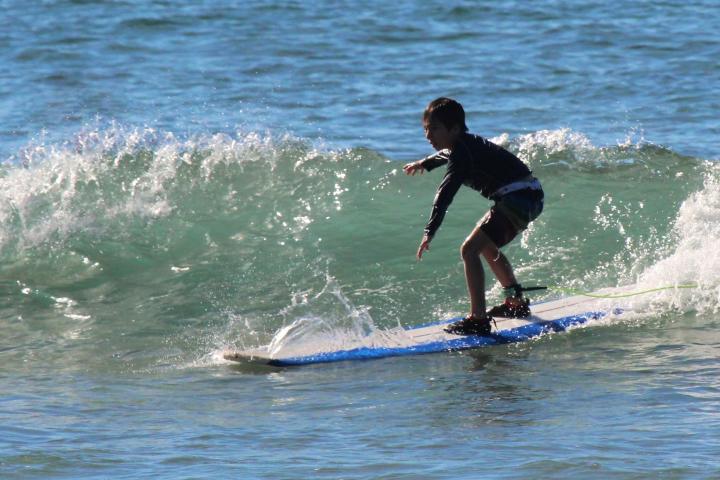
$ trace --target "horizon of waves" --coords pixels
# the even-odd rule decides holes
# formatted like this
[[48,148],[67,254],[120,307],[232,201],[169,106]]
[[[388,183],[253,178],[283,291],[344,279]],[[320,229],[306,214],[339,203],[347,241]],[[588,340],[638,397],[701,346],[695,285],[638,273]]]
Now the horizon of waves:
[[[367,338],[382,343],[386,332],[398,327],[463,313],[467,299],[457,247],[489,204],[468,189],[459,193],[426,261],[416,263],[413,256],[440,176],[404,177],[399,163],[367,149],[329,150],[292,136],[240,132],[179,138],[171,132],[116,126],[83,132],[64,144],[31,144],[0,169],[0,251],[4,292],[0,305],[12,336],[41,350],[49,343],[74,351],[75,365],[108,355],[129,368],[176,364],[179,358],[202,358],[222,346],[252,346],[272,341],[279,350],[320,335],[341,345]],[[689,231],[701,236],[697,260],[711,248],[714,233],[694,223],[716,218],[715,165],[642,142],[597,148],[580,133],[566,129],[536,132],[511,139],[506,135],[493,139],[521,156],[544,182],[547,211],[508,250],[519,275],[527,281],[590,289],[620,284],[670,282]],[[489,279],[490,297],[500,295],[498,283]],[[706,286],[717,280],[707,272]]]

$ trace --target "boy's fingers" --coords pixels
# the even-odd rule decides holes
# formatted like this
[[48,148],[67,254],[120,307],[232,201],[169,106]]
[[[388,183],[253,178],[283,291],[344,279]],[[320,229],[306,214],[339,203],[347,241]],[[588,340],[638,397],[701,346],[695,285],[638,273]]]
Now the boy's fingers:
[[424,169],[419,165],[416,163],[410,163],[403,166],[403,169],[406,174],[413,176],[419,171],[423,174]]
[[417,252],[417,256],[418,260],[421,260],[423,253],[427,250],[429,250],[429,243],[423,241],[420,245]]

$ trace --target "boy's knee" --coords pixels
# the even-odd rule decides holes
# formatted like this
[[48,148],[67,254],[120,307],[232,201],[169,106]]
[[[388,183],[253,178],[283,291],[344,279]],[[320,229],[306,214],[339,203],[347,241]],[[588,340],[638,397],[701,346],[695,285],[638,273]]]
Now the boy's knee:
[[477,258],[480,254],[479,250],[473,246],[473,242],[466,241],[461,245],[460,252],[461,258],[464,260],[473,258]]

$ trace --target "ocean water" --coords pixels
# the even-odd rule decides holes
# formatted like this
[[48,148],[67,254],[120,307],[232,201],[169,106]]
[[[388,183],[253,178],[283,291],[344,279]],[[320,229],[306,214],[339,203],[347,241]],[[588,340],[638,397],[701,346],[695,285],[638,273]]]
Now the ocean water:
[[[720,478],[720,176],[717,115],[720,110],[720,7],[711,1],[392,2],[218,1],[214,2],[66,1],[0,1],[0,389],[0,478],[208,478],[219,476],[253,479],[561,479]],[[318,337],[341,341],[466,313],[468,308],[459,245],[490,203],[467,189],[459,193],[423,262],[413,258],[441,175],[403,176],[402,163],[430,154],[419,120],[425,104],[443,94],[465,104],[470,129],[505,146],[527,162],[546,188],[546,212],[506,250],[522,282],[552,286],[534,299],[556,298],[566,291],[628,285],[636,291],[668,287],[633,299],[638,316],[519,344],[465,352],[283,369],[235,364],[222,360],[224,350],[268,344],[284,326],[283,348]],[[488,276],[489,301],[500,301],[500,285]]]

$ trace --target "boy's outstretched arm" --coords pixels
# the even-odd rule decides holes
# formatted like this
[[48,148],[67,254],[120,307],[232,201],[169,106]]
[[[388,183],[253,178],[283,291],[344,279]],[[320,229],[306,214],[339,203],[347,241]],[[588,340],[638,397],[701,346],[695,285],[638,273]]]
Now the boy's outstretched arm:
[[430,171],[440,166],[444,165],[449,161],[450,151],[446,149],[447,150],[441,150],[430,155],[420,160],[406,164],[403,169],[407,175],[415,175],[418,171],[422,174],[426,171]]
[[424,173],[425,169],[421,163],[423,161],[415,161],[417,162],[412,162],[405,165],[403,167],[404,172],[408,175],[414,175],[419,171],[420,174]]

